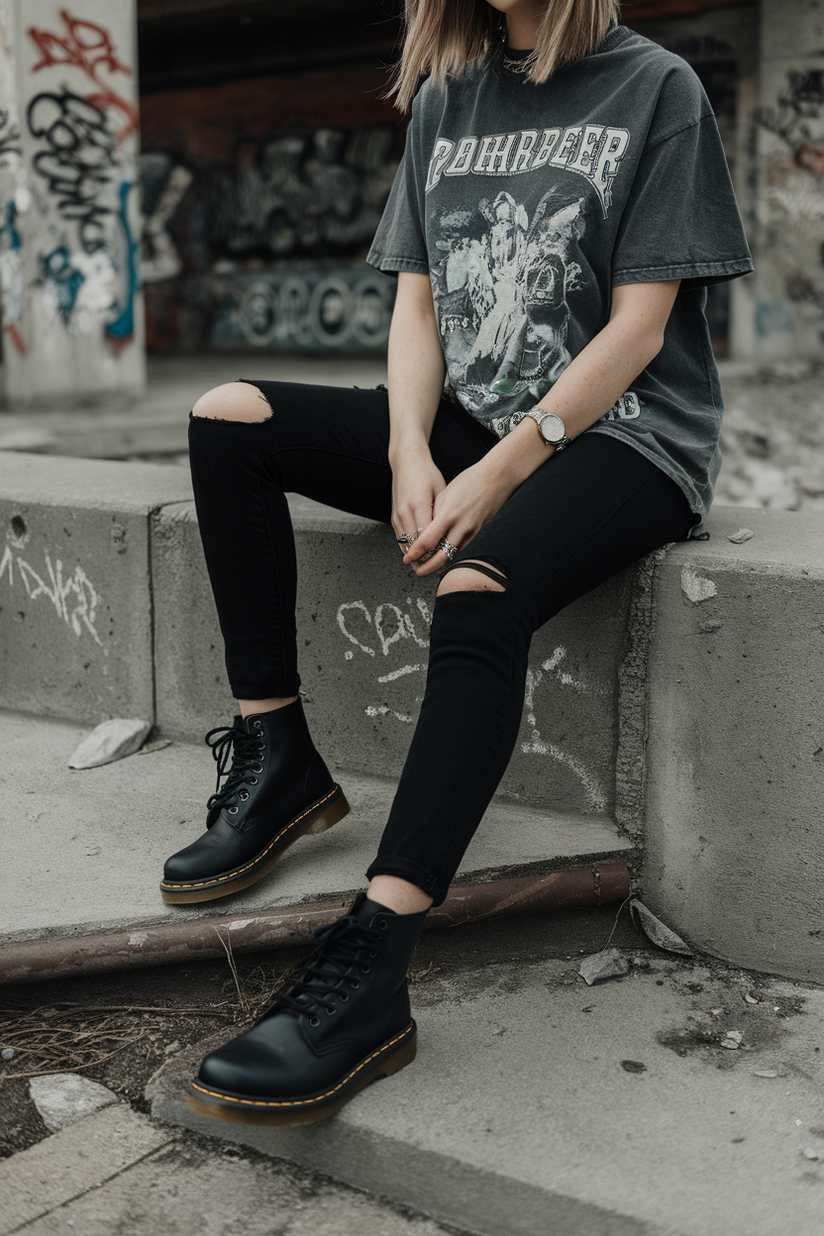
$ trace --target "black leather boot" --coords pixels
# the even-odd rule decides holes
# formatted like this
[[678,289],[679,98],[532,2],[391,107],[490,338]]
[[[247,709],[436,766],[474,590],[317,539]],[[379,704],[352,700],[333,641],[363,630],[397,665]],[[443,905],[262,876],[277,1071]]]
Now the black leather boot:
[[[344,794],[332,778],[311,739],[300,699],[279,709],[246,718],[236,717],[233,726],[211,730],[205,737],[218,764],[217,791],[209,800],[205,835],[167,860],[160,888],[164,902],[176,904],[201,902],[228,895],[255,883],[273,867],[286,849],[301,836],[329,829],[350,811]],[[231,752],[232,764],[225,773]],[[220,781],[225,774],[226,780],[221,790]]]
[[401,916],[360,894],[346,916],[315,933],[321,943],[268,1013],[249,1031],[205,1058],[186,1100],[200,1114],[233,1122],[285,1126],[313,1123],[332,1115],[373,1080],[395,1073],[415,1059],[417,1026],[411,1016],[406,973],[426,912]]

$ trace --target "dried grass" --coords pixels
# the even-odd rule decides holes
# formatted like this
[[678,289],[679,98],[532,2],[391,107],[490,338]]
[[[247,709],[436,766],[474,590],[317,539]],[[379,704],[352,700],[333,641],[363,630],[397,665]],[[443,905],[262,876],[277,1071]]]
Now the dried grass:
[[180,1033],[172,1028],[178,1018],[196,1018],[212,1023],[202,1029],[205,1034],[215,1019],[221,1019],[241,1029],[262,1015],[292,976],[293,971],[257,966],[244,977],[239,974],[230,942],[219,933],[232,979],[224,985],[224,998],[217,1003],[193,1006],[149,1006],[133,1005],[113,1006],[65,1004],[31,1009],[0,1009],[0,1049],[13,1048],[15,1053],[11,1060],[0,1060],[0,1081],[92,1069],[121,1052],[145,1043],[145,1050],[162,1055],[162,1040],[175,1038]]

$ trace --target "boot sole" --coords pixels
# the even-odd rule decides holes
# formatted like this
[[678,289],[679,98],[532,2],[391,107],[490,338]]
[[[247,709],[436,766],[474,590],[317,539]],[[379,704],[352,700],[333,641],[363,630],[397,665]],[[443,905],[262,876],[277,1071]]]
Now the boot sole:
[[236,1095],[207,1088],[198,1082],[191,1083],[186,1099],[189,1107],[201,1116],[233,1123],[264,1126],[289,1127],[314,1123],[331,1117],[360,1092],[374,1081],[395,1074],[414,1061],[416,1054],[416,1025],[413,1019],[405,1030],[382,1045],[362,1060],[344,1077],[324,1091],[313,1095],[285,1100],[279,1100]]
[[163,901],[168,904],[190,904],[214,900],[244,889],[257,882],[273,868],[288,848],[302,836],[322,833],[335,825],[349,813],[350,807],[341,787],[336,784],[333,789],[284,827],[257,856],[237,868],[204,880],[185,882],[161,882],[160,888]]

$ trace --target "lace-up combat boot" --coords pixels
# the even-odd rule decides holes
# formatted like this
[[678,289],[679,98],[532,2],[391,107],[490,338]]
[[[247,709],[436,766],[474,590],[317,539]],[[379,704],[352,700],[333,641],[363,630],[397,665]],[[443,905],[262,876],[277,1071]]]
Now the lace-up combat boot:
[[279,709],[245,718],[236,717],[233,725],[212,730],[205,736],[218,766],[216,791],[207,804],[206,832],[199,839],[170,858],[165,865],[161,893],[166,903],[196,903],[218,898],[248,887],[267,873],[291,844],[303,835],[323,832],[348,814],[349,806],[340,787],[335,783],[311,740],[300,699]]
[[375,1079],[391,1075],[413,1061],[416,1050],[416,1025],[411,1016],[406,973],[426,912],[401,916],[360,894],[345,917],[315,933],[321,944],[263,1018],[250,1030],[205,1058],[186,1100],[199,1114],[239,1123],[287,1126],[317,1122],[332,1115]]

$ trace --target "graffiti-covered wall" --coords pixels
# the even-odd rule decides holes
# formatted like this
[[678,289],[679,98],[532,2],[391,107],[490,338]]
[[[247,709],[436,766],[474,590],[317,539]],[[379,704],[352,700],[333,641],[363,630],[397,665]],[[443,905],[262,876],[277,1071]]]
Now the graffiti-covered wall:
[[155,348],[229,347],[359,349],[385,345],[395,281],[367,269],[362,261],[378,222],[402,150],[403,129],[394,110],[378,97],[386,82],[383,71],[339,69],[333,72],[253,80],[145,96],[143,101],[141,175],[145,216],[142,273],[146,288],[149,345]]
[[139,391],[144,383],[143,320],[138,271],[140,234],[137,174],[138,132],[137,87],[134,59],[134,12],[132,0],[75,0],[66,8],[52,0],[0,0],[0,293],[2,297],[5,400],[14,405],[68,406],[117,391],[125,395]]
[[820,361],[824,355],[824,8],[814,0],[765,0],[762,10],[760,77],[752,140],[758,168],[755,238],[757,254],[756,289],[753,308],[754,352],[768,358],[794,357]]

